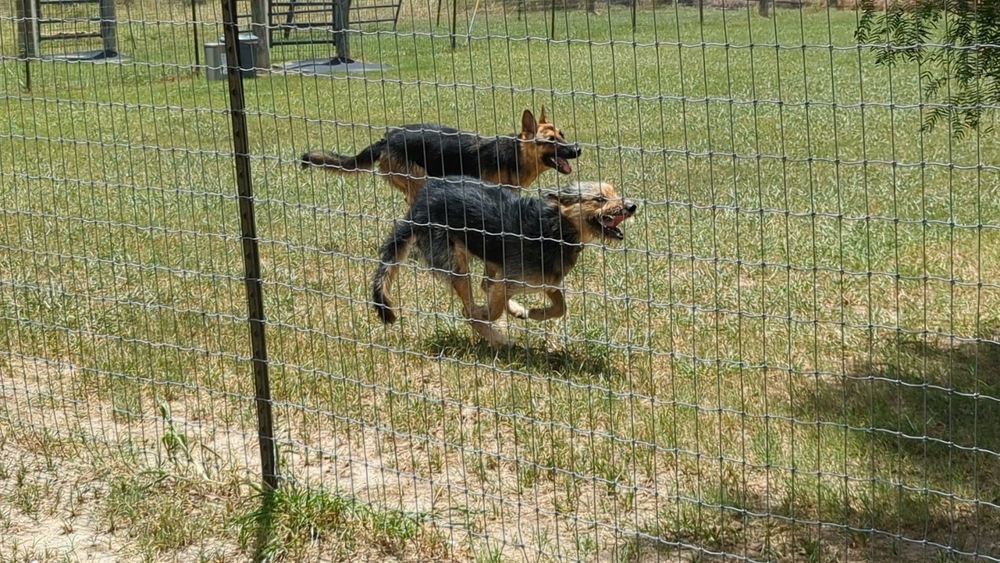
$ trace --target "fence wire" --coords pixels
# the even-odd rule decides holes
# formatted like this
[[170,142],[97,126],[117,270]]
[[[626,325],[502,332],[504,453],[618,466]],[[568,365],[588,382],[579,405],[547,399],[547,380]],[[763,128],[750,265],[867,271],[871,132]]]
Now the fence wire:
[[[255,401],[230,98],[221,2],[16,2],[0,10],[2,74],[0,148],[0,505],[0,553],[17,558],[348,560],[873,561],[1000,560],[1000,317],[999,223],[1000,147],[991,133],[920,127],[935,108],[956,109],[925,94],[930,68],[918,63],[883,65],[855,36],[860,14],[854,7],[778,2],[767,18],[738,0],[696,4],[592,2],[355,2],[346,13],[355,24],[338,34],[333,3],[271,2],[260,26],[250,2],[237,2],[240,30],[260,34],[253,57],[268,64],[242,77],[280,484],[275,492],[260,494],[259,424]],[[512,345],[495,350],[469,325],[438,264],[404,260],[392,291],[400,322],[385,326],[373,311],[372,276],[381,263],[380,247],[409,209],[386,168],[345,173],[300,165],[307,150],[354,156],[402,124],[438,124],[547,150],[548,144],[517,140],[526,108],[540,119],[542,108],[567,142],[582,147],[567,176],[547,168],[522,194],[576,180],[609,182],[640,211],[619,225],[625,240],[594,239],[559,286],[566,294],[566,315],[540,322],[503,315],[496,324]],[[473,297],[483,304],[481,261],[469,261]],[[542,295],[515,297],[530,308],[544,306]],[[541,263],[525,259],[519,269],[539,272]]]

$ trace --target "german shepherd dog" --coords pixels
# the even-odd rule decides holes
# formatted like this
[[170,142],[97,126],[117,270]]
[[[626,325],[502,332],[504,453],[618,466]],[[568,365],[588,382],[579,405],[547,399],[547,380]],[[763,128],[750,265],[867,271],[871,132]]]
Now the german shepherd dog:
[[[523,196],[495,184],[484,184],[469,178],[450,177],[429,181],[419,193],[404,219],[397,222],[393,232],[384,242],[380,251],[380,264],[373,275],[372,290],[375,312],[386,325],[397,319],[389,294],[398,268],[414,244],[423,259],[441,281],[448,283],[462,303],[463,313],[475,331],[495,347],[507,346],[509,340],[491,325],[506,310],[515,317],[541,321],[565,315],[566,305],[561,283],[576,263],[587,242],[624,240],[619,224],[636,214],[637,206],[619,196],[612,185],[599,182],[583,182],[542,190],[542,198]],[[486,305],[477,305],[473,297],[468,264],[470,256],[482,259],[498,277],[485,280]],[[508,299],[511,295],[544,292],[550,302],[547,307],[527,309]]]
[[382,139],[367,147],[354,157],[316,149],[301,156],[302,167],[316,166],[343,173],[373,170],[377,162],[379,173],[404,194],[406,204],[412,205],[420,188],[430,179],[451,176],[467,176],[514,188],[529,187],[542,172],[550,168],[567,175],[573,172],[569,160],[581,156],[580,146],[567,142],[561,130],[547,120],[543,106],[540,120],[536,120],[530,109],[523,111],[521,133],[506,136],[486,137],[437,124],[411,124],[390,128]]

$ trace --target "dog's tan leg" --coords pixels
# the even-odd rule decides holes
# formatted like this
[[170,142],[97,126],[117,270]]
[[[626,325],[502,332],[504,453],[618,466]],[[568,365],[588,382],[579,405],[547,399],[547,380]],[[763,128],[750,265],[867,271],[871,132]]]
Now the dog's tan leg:
[[495,338],[493,329],[489,325],[489,314],[486,306],[478,305],[475,301],[468,266],[468,252],[464,247],[458,246],[455,250],[454,258],[456,267],[450,278],[452,289],[461,301],[463,316],[472,323],[474,330],[492,342]]
[[426,171],[420,166],[408,163],[404,167],[405,190],[407,204],[411,205],[416,198],[418,193],[428,180]]
[[404,199],[407,205],[411,205],[415,199],[417,194],[427,180],[423,177],[425,174],[422,168],[418,166],[412,166],[398,162],[386,157],[379,161],[379,173],[393,186],[404,194]]
[[[504,283],[501,281],[493,281],[496,280],[502,280],[501,273],[497,271],[494,265],[486,262],[484,270],[484,278],[481,284],[481,288],[484,293],[488,295],[490,291],[491,286],[496,283]],[[506,309],[509,314],[517,318],[524,319],[529,318],[527,308],[511,298],[507,301]]]
[[481,289],[485,294],[489,294],[489,289],[492,283],[492,279],[496,277],[496,269],[491,263],[487,262],[484,265],[484,278],[481,283]]
[[520,319],[528,319],[530,311],[516,300],[511,299],[508,300],[506,309],[509,314]]
[[405,194],[404,198],[408,206],[414,202],[420,189],[422,188],[425,181],[420,179],[414,179],[408,171],[405,181],[405,185],[403,189]]
[[483,306],[477,305],[474,300],[471,281],[468,276],[451,276],[451,287],[462,303],[463,315],[466,319],[473,320],[486,320],[487,316],[487,309]]
[[505,284],[497,282],[491,284],[485,307],[481,307],[476,311],[477,315],[470,320],[473,329],[485,339],[495,349],[510,345],[509,339],[494,328],[493,323],[503,314],[507,300]]
[[566,305],[564,295],[562,290],[557,288],[552,288],[545,291],[546,296],[549,298],[550,302],[549,306],[544,308],[533,308],[527,311],[527,318],[537,321],[541,321],[558,318],[564,315],[566,310]]
[[501,282],[495,282],[491,284],[486,303],[487,317],[491,322],[500,318],[504,311],[508,300],[507,295],[507,287],[505,283]]
[[386,181],[395,188],[403,193],[405,198],[407,192],[405,182],[405,177],[397,173],[392,164],[392,161],[387,157],[380,159],[378,173]]
[[452,273],[450,277],[451,288],[461,301],[463,309],[463,316],[467,319],[482,319],[486,317],[486,311],[485,307],[477,305],[474,298],[470,276],[468,274],[468,252],[462,247],[456,247],[454,256],[456,268]]
[[484,294],[488,294],[491,286],[495,280],[499,280],[501,279],[498,271],[495,265],[487,261],[484,265],[484,278],[481,284],[481,288]]

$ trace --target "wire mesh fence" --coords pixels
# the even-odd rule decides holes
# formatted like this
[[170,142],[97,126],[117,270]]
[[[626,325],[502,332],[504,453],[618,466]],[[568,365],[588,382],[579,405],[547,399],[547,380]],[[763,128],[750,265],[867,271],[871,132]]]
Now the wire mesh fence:
[[[852,6],[777,3],[766,18],[746,3],[359,2],[235,2],[238,25],[226,28],[222,2],[18,2],[0,12],[3,83],[0,137],[0,452],[0,552],[13,558],[269,559],[905,561],[999,559],[1000,389],[997,142],[991,133],[920,127],[940,103],[926,96],[929,68],[918,63],[884,65],[855,37],[860,13]],[[546,201],[539,189],[578,180],[605,182],[639,206],[635,217],[610,221],[624,239],[594,237],[564,280],[565,316],[539,321],[504,314],[494,323],[511,345],[495,350],[471,323],[437,264],[403,260],[391,292],[400,322],[385,326],[373,310],[372,277],[383,262],[380,249],[410,208],[398,188],[431,175],[438,155],[395,153],[362,170],[301,165],[308,150],[359,156],[404,123],[433,138],[435,123],[507,142],[519,156],[491,161],[531,201]],[[522,252],[515,270],[530,277],[548,266],[528,252],[527,221],[507,233]],[[261,494],[261,437],[273,432],[278,489]],[[477,303],[484,303],[482,262],[471,258],[467,280]],[[538,140],[542,109],[561,141]],[[255,288],[259,285],[261,323],[248,326]],[[555,146],[580,146],[578,158],[553,158]],[[517,295],[525,307],[545,307],[545,295]],[[252,343],[253,327],[266,333],[266,355]],[[273,426],[259,421],[264,404],[272,410]],[[255,36],[226,48],[239,30]],[[259,280],[245,260],[259,254]],[[270,401],[260,401],[264,365]],[[462,160],[445,149],[443,168]]]

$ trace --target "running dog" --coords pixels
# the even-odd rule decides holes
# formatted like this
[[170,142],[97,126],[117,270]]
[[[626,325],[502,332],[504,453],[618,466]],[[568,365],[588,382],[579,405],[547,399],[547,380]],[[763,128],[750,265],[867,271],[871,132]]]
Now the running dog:
[[412,204],[421,188],[429,179],[463,175],[514,188],[529,187],[544,170],[554,169],[565,176],[573,172],[569,160],[580,157],[580,147],[567,141],[561,130],[548,120],[543,106],[538,122],[530,110],[523,111],[521,133],[491,138],[437,124],[411,124],[390,128],[382,139],[367,147],[355,156],[348,156],[322,150],[307,151],[301,158],[302,167],[316,166],[343,173],[374,170],[377,162],[379,172],[395,187],[403,192],[407,205]]
[[[450,177],[429,181],[418,194],[404,219],[397,222],[393,232],[381,246],[379,265],[372,279],[373,306],[383,323],[390,324],[397,319],[389,294],[399,266],[413,246],[440,280],[449,284],[462,303],[463,313],[475,331],[495,347],[508,345],[508,339],[492,326],[505,309],[513,316],[541,321],[565,315],[566,307],[562,284],[564,277],[571,271],[587,244],[593,241],[606,242],[624,240],[619,224],[636,214],[637,206],[619,196],[612,185],[599,182],[583,182],[542,190],[542,198],[523,196],[495,184],[485,184],[470,178]],[[469,275],[469,257],[481,258],[497,275],[485,283],[486,305],[476,305]],[[527,309],[508,299],[511,295],[544,292],[550,302],[547,307]]]

